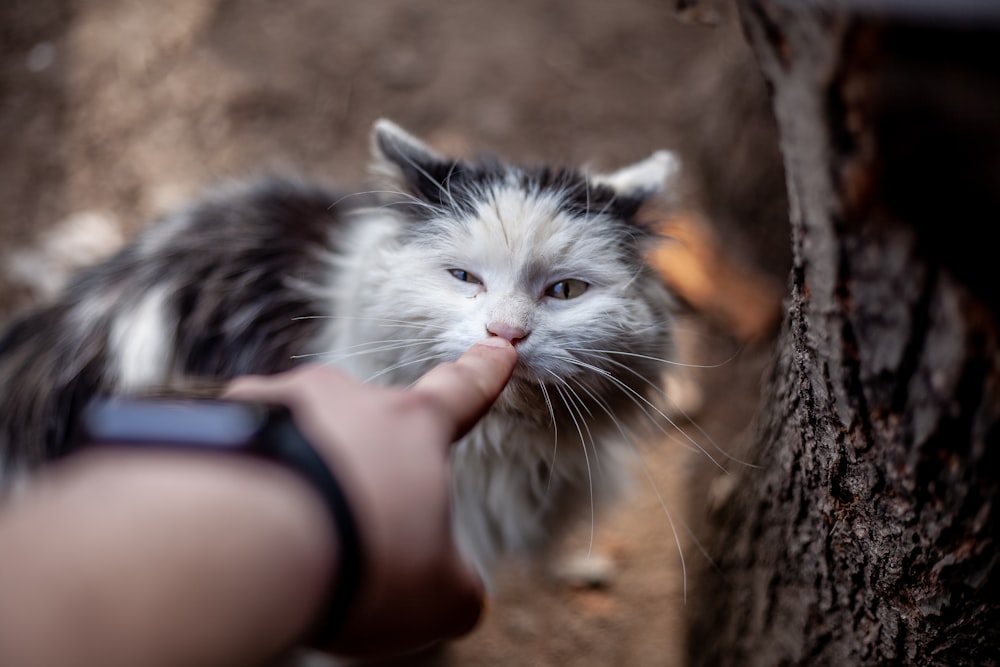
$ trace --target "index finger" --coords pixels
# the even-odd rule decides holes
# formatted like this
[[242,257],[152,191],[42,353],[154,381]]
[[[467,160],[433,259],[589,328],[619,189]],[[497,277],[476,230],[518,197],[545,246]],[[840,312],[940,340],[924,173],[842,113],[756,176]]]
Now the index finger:
[[456,361],[435,367],[417,381],[411,390],[426,394],[447,414],[455,429],[450,441],[456,440],[466,433],[489,409],[499,396],[510,379],[517,361],[517,354],[513,346],[506,340],[498,336],[485,339],[474,345]]

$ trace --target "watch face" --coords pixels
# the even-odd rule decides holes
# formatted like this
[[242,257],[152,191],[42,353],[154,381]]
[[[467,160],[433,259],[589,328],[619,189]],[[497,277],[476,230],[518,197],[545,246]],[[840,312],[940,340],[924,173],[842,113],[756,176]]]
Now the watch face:
[[256,437],[268,421],[271,410],[267,405],[246,402],[196,399],[129,397],[112,397],[95,400],[87,406],[81,416],[82,441],[98,444],[161,445],[240,450],[253,448]]

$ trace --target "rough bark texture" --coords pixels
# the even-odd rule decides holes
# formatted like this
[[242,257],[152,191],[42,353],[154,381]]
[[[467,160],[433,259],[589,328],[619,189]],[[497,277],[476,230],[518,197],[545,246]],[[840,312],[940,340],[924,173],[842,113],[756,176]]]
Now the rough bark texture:
[[997,665],[1000,654],[1000,598],[996,499],[1000,446],[1000,362],[997,309],[1000,294],[995,245],[986,241],[1000,214],[1000,27],[909,22],[903,17],[850,16],[818,10],[815,4],[744,0],[741,7],[746,30],[772,91],[789,185],[794,263],[787,314],[756,435],[755,459],[763,468],[742,472],[709,527],[708,547],[720,570],[703,576],[691,632],[694,665]]

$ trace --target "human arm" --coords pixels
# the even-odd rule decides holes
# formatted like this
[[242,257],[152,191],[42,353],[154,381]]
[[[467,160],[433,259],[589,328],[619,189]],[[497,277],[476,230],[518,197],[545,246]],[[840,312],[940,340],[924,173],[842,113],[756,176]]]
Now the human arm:
[[[338,568],[336,535],[318,495],[292,472],[273,464],[223,455],[99,448],[68,460],[0,510],[0,665],[254,665],[299,640],[312,624]],[[248,378],[232,385],[230,397],[288,403],[300,429],[331,462],[361,525],[367,571],[354,606],[332,650],[356,654],[405,649],[468,631],[476,621],[482,597],[481,584],[460,560],[450,536],[447,473],[448,446],[489,407],[510,376],[516,356],[508,344],[495,349],[478,345],[458,362],[436,368],[410,390],[364,386],[335,373],[308,368],[272,378]]]

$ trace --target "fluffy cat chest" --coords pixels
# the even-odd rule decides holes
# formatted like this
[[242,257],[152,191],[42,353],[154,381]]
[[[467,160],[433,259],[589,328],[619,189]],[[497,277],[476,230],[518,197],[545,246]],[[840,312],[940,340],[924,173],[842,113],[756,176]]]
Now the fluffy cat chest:
[[629,451],[625,443],[618,439],[581,440],[578,433],[559,433],[548,425],[529,424],[512,414],[490,413],[453,450],[454,523],[457,542],[464,553],[486,576],[503,553],[535,560],[542,557],[577,520],[591,518],[621,493],[629,478]]

